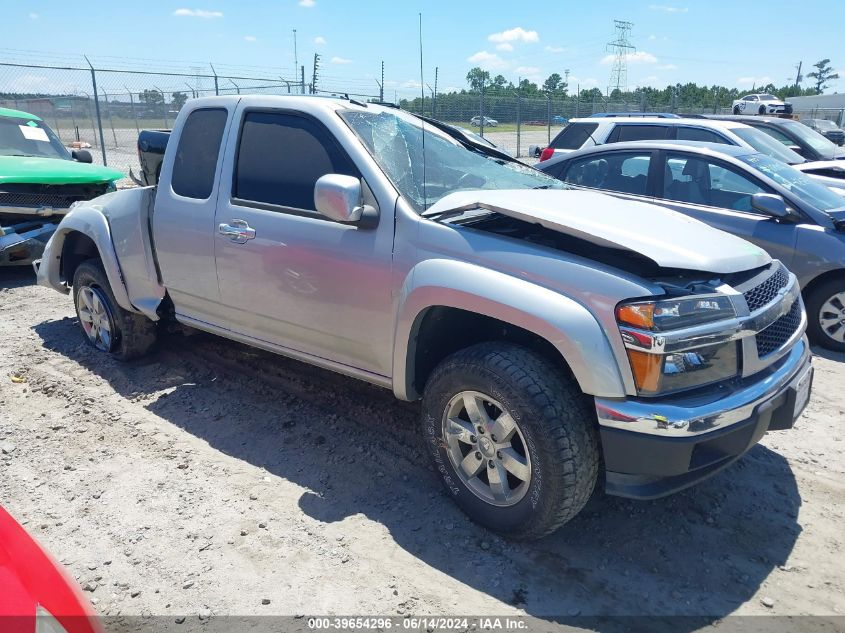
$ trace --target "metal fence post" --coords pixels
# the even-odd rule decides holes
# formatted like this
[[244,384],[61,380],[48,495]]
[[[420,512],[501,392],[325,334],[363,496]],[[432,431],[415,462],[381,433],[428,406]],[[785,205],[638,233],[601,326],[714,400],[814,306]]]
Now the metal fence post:
[[153,87],[161,94],[162,98],[163,113],[165,126],[164,125],[165,129],[169,129],[169,123],[167,115],[167,106],[166,102],[165,93],[161,89],[154,85]]
[[139,124],[135,107],[133,94],[128,87],[124,86],[127,91],[130,101],[131,110],[135,124],[137,133],[140,134]]
[[86,56],[85,58],[90,68],[91,74],[96,116],[103,161],[103,165],[107,167],[107,155],[105,146],[103,129],[100,110],[97,90],[96,75],[95,69]]
[[547,94],[547,143],[550,144],[551,140],[551,95]]
[[114,124],[110,106],[109,107],[108,96],[104,91],[104,98],[107,114],[109,118],[110,122],[110,126],[113,133],[113,137],[115,145],[115,150],[118,146],[118,144]]
[[209,64],[212,70],[214,77],[214,83],[215,95],[219,97],[219,92],[218,77],[216,71],[213,66],[214,65]]
[[480,94],[480,136],[484,136],[484,125],[485,121],[484,108],[484,84],[482,79]]
[[517,158],[521,156],[520,149],[521,151],[521,92],[517,90],[517,102],[516,123],[517,127],[516,146],[516,156]]

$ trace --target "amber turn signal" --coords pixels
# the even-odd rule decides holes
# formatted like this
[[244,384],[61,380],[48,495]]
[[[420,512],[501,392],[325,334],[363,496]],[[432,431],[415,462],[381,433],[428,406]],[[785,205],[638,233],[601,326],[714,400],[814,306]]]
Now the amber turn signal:
[[616,312],[617,321],[629,325],[645,329],[652,329],[654,326],[654,315],[655,303],[640,303],[638,304],[628,304],[617,307]]
[[659,387],[662,370],[663,356],[632,349],[626,349],[627,353],[632,370],[635,382],[639,392],[644,393],[656,393]]

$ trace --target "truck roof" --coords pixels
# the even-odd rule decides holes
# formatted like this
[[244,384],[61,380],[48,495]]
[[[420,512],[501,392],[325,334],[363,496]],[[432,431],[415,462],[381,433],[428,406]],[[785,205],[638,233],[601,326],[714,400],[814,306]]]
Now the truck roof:
[[0,117],[14,118],[18,118],[37,121],[41,121],[41,118],[33,114],[18,110],[0,107]]

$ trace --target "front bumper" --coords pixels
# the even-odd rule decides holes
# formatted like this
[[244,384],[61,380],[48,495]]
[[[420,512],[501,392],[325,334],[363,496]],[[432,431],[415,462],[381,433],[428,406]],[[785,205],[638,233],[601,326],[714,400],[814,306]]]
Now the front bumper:
[[30,264],[41,256],[47,242],[56,229],[58,222],[37,222],[21,223],[12,226],[0,227],[0,266],[17,266]]
[[768,430],[790,429],[806,404],[812,385],[813,371],[808,343],[805,336],[781,359],[769,368],[750,377],[733,387],[724,387],[697,394],[656,399],[595,399],[606,471],[606,493],[619,496],[646,499],[661,497],[691,486],[721,470],[753,447]]

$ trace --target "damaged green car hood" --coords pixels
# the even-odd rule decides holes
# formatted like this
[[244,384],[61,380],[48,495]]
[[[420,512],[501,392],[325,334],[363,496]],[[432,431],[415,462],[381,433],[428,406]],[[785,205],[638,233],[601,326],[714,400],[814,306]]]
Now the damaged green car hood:
[[0,186],[4,183],[61,184],[93,184],[113,181],[124,178],[124,174],[120,171],[106,167],[55,158],[26,157],[16,156],[0,156]]

